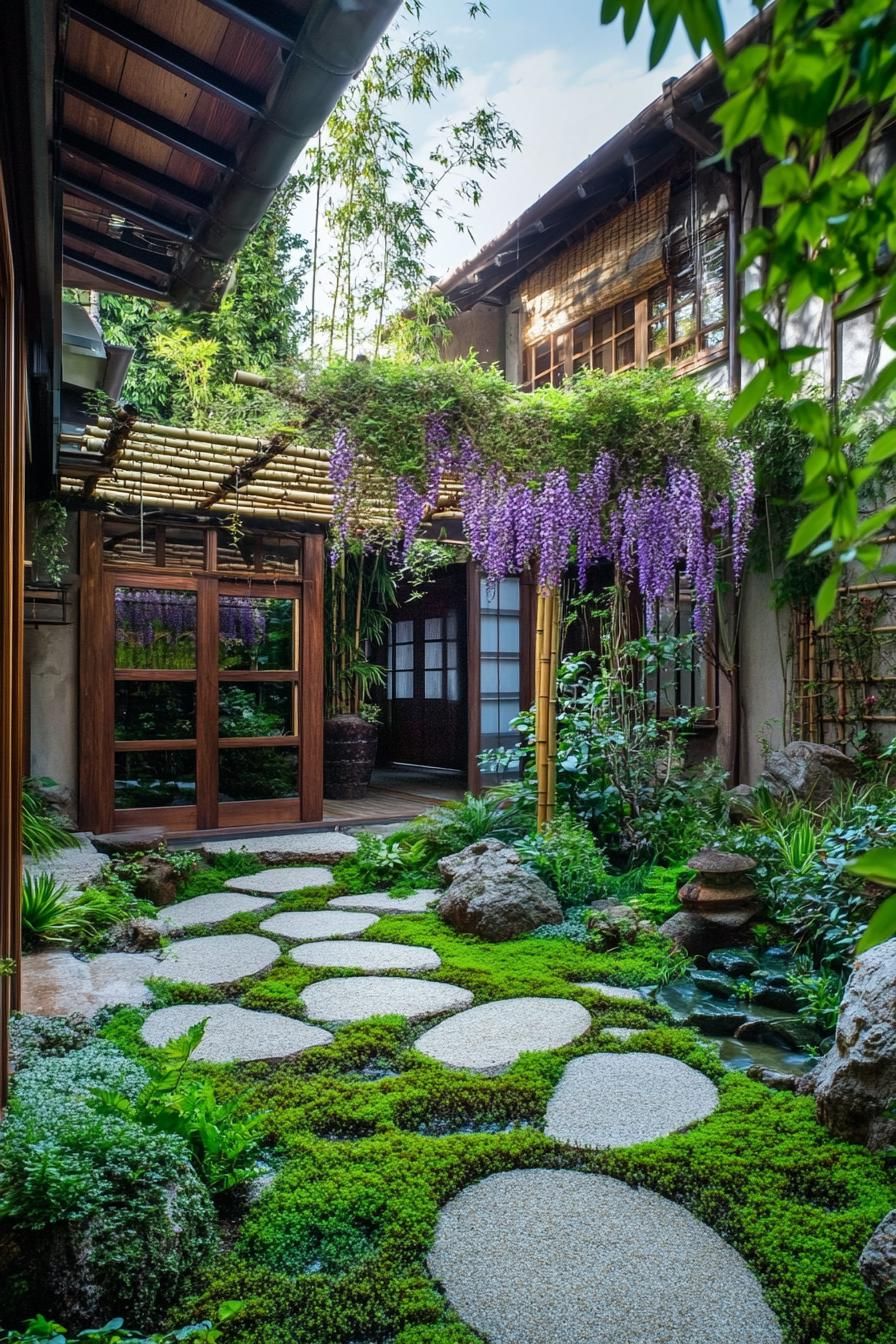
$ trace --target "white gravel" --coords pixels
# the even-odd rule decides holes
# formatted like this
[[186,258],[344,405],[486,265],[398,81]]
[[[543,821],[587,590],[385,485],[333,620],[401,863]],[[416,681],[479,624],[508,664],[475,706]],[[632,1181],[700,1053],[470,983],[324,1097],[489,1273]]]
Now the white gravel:
[[421,1036],[415,1043],[415,1049],[451,1067],[469,1069],[486,1074],[497,1074],[511,1065],[523,1052],[552,1049],[566,1044],[591,1028],[591,1017],[585,1008],[572,1000],[555,998],[521,997],[482,1004],[439,1024]]
[[358,841],[354,836],[332,831],[322,831],[275,835],[252,836],[236,840],[214,840],[203,843],[200,852],[206,857],[211,858],[219,854],[235,851],[259,855],[265,862],[287,862],[291,859],[322,860],[329,863],[356,852],[358,848]]
[[259,926],[262,930],[296,940],[337,939],[355,937],[377,922],[379,917],[372,915],[325,910],[323,911],[283,912],[267,919]]
[[463,1321],[492,1344],[781,1344],[782,1334],[754,1276],[742,1258],[715,1233],[678,1205],[653,1193],[604,1176],[538,1169],[495,1174],[461,1192],[442,1209],[428,1265]]
[[280,954],[280,949],[273,940],[255,935],[242,934],[238,935],[212,935],[177,942],[166,950],[157,964],[156,975],[163,979],[209,985],[231,983],[248,976],[260,973],[274,962]]
[[224,884],[229,890],[254,894],[279,894],[332,884],[334,880],[330,869],[321,867],[282,867],[264,870],[256,874],[229,879]]
[[423,889],[405,897],[397,898],[381,892],[345,896],[334,898],[328,902],[329,906],[335,909],[370,912],[380,914],[413,914],[425,912],[439,897],[441,892]]
[[578,987],[594,991],[605,997],[631,1001],[644,1002],[644,996],[639,990],[607,984],[602,982],[576,982]]
[[320,981],[311,985],[302,992],[300,999],[307,1016],[315,1020],[338,1023],[360,1020],[378,1015],[397,1014],[413,1022],[448,1012],[454,1012],[468,1007],[473,1001],[473,993],[454,985],[412,978],[376,976],[371,975]]
[[153,922],[164,931],[174,928],[184,928],[221,922],[238,913],[260,910],[275,903],[273,898],[259,898],[233,892],[221,892],[205,894],[159,909]]
[[143,1024],[140,1035],[151,1046],[161,1046],[181,1035],[198,1022],[207,1019],[203,1038],[191,1059],[213,1062],[226,1062],[256,1060],[272,1060],[295,1055],[313,1046],[330,1044],[333,1038],[331,1033],[280,1014],[252,1011],[229,1004],[217,1005],[177,1005],[160,1009],[150,1015]]
[[687,1128],[708,1116],[718,1105],[718,1092],[714,1084],[703,1074],[676,1059],[657,1054],[636,1052],[585,1055],[570,1061],[548,1104],[545,1131],[549,1136],[580,1147],[595,1148],[621,1147],[652,1140]]
[[431,949],[388,942],[342,940],[338,942],[312,942],[291,950],[289,955],[300,964],[312,967],[352,969],[373,972],[388,970],[429,971],[437,969],[442,964],[439,956]]

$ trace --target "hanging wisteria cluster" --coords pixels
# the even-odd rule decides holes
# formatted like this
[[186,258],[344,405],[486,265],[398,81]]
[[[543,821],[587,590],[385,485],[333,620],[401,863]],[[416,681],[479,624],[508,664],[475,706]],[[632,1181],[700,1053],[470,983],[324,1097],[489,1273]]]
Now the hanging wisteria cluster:
[[[499,466],[485,461],[468,435],[460,434],[453,444],[445,415],[431,412],[425,424],[426,449],[423,476],[398,475],[394,487],[397,551],[405,557],[424,519],[434,510],[445,487],[458,491],[465,536],[472,558],[492,583],[533,566],[541,586],[556,587],[570,564],[574,563],[583,589],[590,565],[609,560],[625,575],[635,579],[646,600],[660,599],[671,591],[678,567],[694,591],[694,631],[701,636],[710,629],[717,567],[721,553],[729,554],[736,584],[742,576],[753,519],[753,465],[750,453],[731,447],[730,492],[709,497],[696,470],[670,458],[653,478],[637,488],[628,483],[620,460],[613,452],[599,451],[590,470],[574,475],[564,468],[549,469],[539,478],[512,481]],[[335,436],[330,470],[333,484],[335,552],[352,530],[357,531],[360,503],[356,472],[358,456],[347,432],[341,428]]]
[[[196,594],[173,590],[115,588],[115,612],[116,642],[126,642],[146,649],[161,637],[171,641],[196,635]],[[219,633],[222,640],[239,642],[248,648],[254,648],[265,640],[267,625],[264,600],[238,596],[229,596],[221,599],[219,606]]]

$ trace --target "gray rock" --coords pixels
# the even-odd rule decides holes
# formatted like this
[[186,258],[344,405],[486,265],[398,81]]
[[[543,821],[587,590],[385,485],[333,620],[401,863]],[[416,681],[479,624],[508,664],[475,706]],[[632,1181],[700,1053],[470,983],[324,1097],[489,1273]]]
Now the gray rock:
[[590,982],[576,982],[578,987],[594,991],[605,997],[629,1001],[644,1002],[644,996],[640,990],[612,985],[601,982],[588,981]]
[[254,836],[236,840],[212,840],[200,845],[200,851],[205,858],[211,859],[220,854],[233,851],[254,854],[260,862],[271,865],[307,862],[332,866],[358,850],[358,841],[354,836],[334,831],[314,832],[299,832],[282,835]]
[[114,856],[146,852],[159,847],[165,840],[165,830],[161,827],[141,827],[110,833],[96,834],[92,837],[94,846],[103,853]]
[[858,771],[855,762],[835,747],[815,742],[793,741],[780,750],[771,752],[759,782],[775,797],[791,797],[821,805],[830,800],[841,783],[856,778]]
[[719,971],[694,969],[689,973],[694,984],[699,988],[706,991],[717,998],[726,999],[737,997],[737,984],[729,975]]
[[378,922],[378,916],[342,911],[324,910],[319,911],[285,912],[273,916],[263,921],[260,926],[261,930],[298,941],[353,938]]
[[676,1059],[653,1053],[630,1052],[585,1055],[570,1061],[548,1104],[544,1130],[549,1136],[578,1147],[595,1148],[622,1147],[653,1140],[687,1128],[708,1116],[718,1105],[718,1088],[703,1074]]
[[172,930],[219,923],[236,914],[261,910],[275,903],[273,898],[261,898],[233,892],[208,893],[171,905],[160,911],[153,922],[166,933]]
[[795,1092],[798,1080],[798,1075],[780,1072],[759,1064],[748,1066],[746,1072],[749,1077],[764,1084],[772,1090]]
[[330,885],[335,881],[329,868],[309,866],[305,867],[286,867],[266,869],[256,874],[228,879],[223,884],[228,890],[261,895],[279,895],[289,892]]
[[695,909],[681,910],[660,926],[659,932],[677,944],[691,956],[704,956],[721,947],[729,947],[739,936],[748,939],[749,924],[759,916],[759,906],[714,911],[710,914],[704,914]]
[[242,934],[238,935],[213,935],[184,940],[169,947],[158,962],[155,974],[162,979],[208,985],[233,983],[247,976],[258,974],[272,964],[280,954],[279,946],[272,940],[255,935]]
[[156,921],[143,917],[135,917],[120,922],[110,927],[104,935],[104,945],[109,951],[138,953],[153,951],[159,947],[163,930]]
[[734,824],[752,820],[755,814],[754,791],[750,785],[742,784],[734,787],[727,792],[727,796],[729,820]]
[[687,1023],[710,1036],[727,1036],[733,1034],[748,1021],[747,1014],[734,1008],[706,1004],[697,1008],[687,1019]]
[[833,1047],[801,1084],[801,1091],[814,1090],[818,1118],[838,1136],[866,1144],[874,1150],[881,1149],[896,1140],[896,1116],[889,1114],[896,1091],[896,939],[890,939],[859,956],[845,989]]
[[440,1023],[418,1038],[415,1049],[450,1067],[467,1069],[486,1074],[497,1074],[510,1066],[523,1052],[556,1049],[583,1034],[591,1025],[591,1016],[584,1007],[571,999],[520,997],[481,1004]]
[[247,1060],[273,1060],[295,1055],[314,1046],[331,1044],[333,1037],[329,1032],[277,1013],[250,1011],[231,1004],[175,1005],[154,1011],[141,1026],[141,1037],[151,1046],[162,1046],[202,1021],[206,1022],[203,1038],[190,1058],[197,1061],[228,1062]]
[[401,1016],[412,1022],[469,1007],[473,999],[472,993],[455,985],[406,977],[368,975],[319,981],[307,987],[299,997],[308,1017],[314,1020],[337,1023],[361,1020],[374,1016],[392,1014]]
[[711,969],[722,972],[733,977],[744,977],[749,976],[759,968],[758,958],[748,949],[735,947],[731,948],[714,949],[706,956],[707,964]]
[[749,1266],[718,1235],[677,1204],[654,1193],[605,1176],[571,1171],[534,1169],[500,1172],[464,1189],[441,1210],[428,1266],[462,1320],[491,1344],[780,1344],[782,1333]]
[[887,1215],[877,1227],[862,1252],[859,1261],[859,1269],[863,1278],[889,1315],[896,1315],[896,1209]]
[[563,923],[563,912],[557,898],[540,878],[526,870],[519,854],[514,848],[490,838],[471,845],[459,853],[442,859],[439,863],[440,873],[450,884],[439,901],[438,912],[447,924],[459,932],[474,934],[488,941],[498,942],[521,936],[545,924]]

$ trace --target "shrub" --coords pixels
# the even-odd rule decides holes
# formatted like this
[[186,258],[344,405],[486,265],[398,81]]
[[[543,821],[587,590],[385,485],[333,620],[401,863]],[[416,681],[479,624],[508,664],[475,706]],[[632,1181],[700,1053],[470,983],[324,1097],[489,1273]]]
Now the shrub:
[[51,815],[37,794],[31,791],[26,784],[22,796],[22,814],[23,846],[25,853],[37,860],[46,859],[61,849],[74,847],[77,843],[73,836],[57,818]]
[[516,842],[516,847],[526,861],[528,867],[552,887],[564,908],[583,905],[603,893],[606,885],[604,858],[587,826],[564,808],[544,829]]
[[[221,1334],[210,1319],[163,1333],[148,1335],[143,1330],[132,1330],[125,1327],[122,1318],[114,1318],[97,1329],[88,1328],[78,1332],[77,1336],[71,1336],[67,1328],[42,1316],[36,1316],[27,1321],[24,1331],[12,1330],[0,1333],[0,1344],[65,1344],[69,1338],[76,1338],[86,1344],[176,1344],[188,1339],[196,1344],[216,1344],[221,1338]],[[240,1303],[223,1303],[216,1314],[219,1321],[226,1321],[240,1307]]]
[[27,941],[68,942],[78,941],[89,945],[101,932],[134,912],[135,904],[131,891],[113,886],[92,886],[74,893],[47,873],[37,873],[26,870],[23,877],[21,912],[23,935]]
[[493,790],[479,797],[467,793],[463,800],[446,803],[425,813],[414,823],[414,827],[425,839],[431,851],[439,857],[459,852],[469,845],[485,839],[495,839],[510,843],[524,835],[533,821],[534,811],[522,806],[502,790]]
[[106,1042],[96,1042],[59,1058],[46,1058],[17,1075],[7,1117],[0,1128],[0,1215],[16,1230],[11,1265],[0,1265],[12,1284],[24,1261],[30,1274],[30,1291],[6,1308],[28,1309],[33,1295],[50,1304],[52,1310],[80,1323],[98,1316],[110,1317],[126,1301],[135,1313],[152,1320],[191,1281],[214,1244],[214,1214],[208,1194],[194,1171],[187,1145],[175,1135],[159,1133],[120,1117],[101,1115],[92,1100],[95,1089],[106,1087],[135,1100],[149,1081],[145,1071]]
[[411,890],[433,884],[439,880],[433,854],[425,838],[408,828],[404,830],[385,837],[365,831],[358,836],[359,846],[353,855],[341,861],[334,871],[335,879],[350,891],[359,892],[381,889]]
[[76,1015],[46,1017],[28,1014],[16,1014],[11,1017],[9,1027],[12,1062],[16,1070],[21,1071],[31,1067],[41,1058],[62,1056],[87,1044],[93,1034],[93,1026],[86,1018]]

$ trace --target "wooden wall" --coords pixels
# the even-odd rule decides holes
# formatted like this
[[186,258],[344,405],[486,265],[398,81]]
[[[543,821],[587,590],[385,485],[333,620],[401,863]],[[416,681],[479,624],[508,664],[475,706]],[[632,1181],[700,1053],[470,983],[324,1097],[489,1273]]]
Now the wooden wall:
[[8,1024],[10,1012],[18,1006],[20,969],[21,785],[23,772],[22,729],[24,714],[23,633],[22,626],[24,559],[24,464],[26,452],[25,337],[12,246],[8,196],[0,164],[0,537],[3,546],[0,555],[0,1106],[5,1101],[8,1076]]

